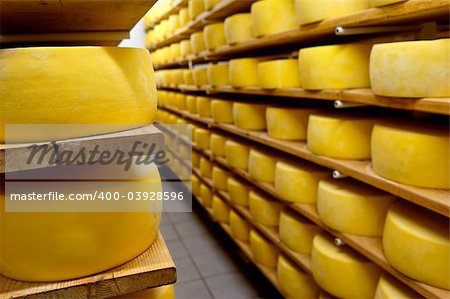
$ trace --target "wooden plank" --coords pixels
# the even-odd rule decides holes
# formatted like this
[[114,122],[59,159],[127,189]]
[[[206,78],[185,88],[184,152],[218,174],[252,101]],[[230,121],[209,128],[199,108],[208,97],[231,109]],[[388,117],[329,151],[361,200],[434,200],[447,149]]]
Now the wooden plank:
[[42,283],[31,283],[12,280],[0,275],[0,298],[23,298],[38,299],[51,298],[58,299],[71,298],[75,299],[80,298],[106,298],[131,293],[152,287],[163,286],[161,285],[172,284],[176,281],[176,268],[161,234],[159,234],[156,240],[149,249],[131,261],[123,265],[107,271],[91,276],[78,279],[60,282]]

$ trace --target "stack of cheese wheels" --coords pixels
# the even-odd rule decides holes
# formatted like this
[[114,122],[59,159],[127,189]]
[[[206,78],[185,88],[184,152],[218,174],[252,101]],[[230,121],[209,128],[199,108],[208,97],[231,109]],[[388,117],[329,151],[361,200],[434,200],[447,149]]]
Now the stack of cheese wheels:
[[287,140],[305,140],[307,135],[307,127],[310,114],[318,111],[317,109],[301,108],[275,107],[266,107],[266,117],[267,131],[269,136],[276,139]]
[[320,290],[314,281],[313,277],[304,272],[288,259],[282,255],[279,255],[278,259],[277,268],[277,277],[280,288],[287,296],[289,298],[318,298],[319,292]]
[[226,18],[224,22],[224,27],[225,39],[227,44],[231,45],[246,41],[254,38],[252,21],[252,17],[250,13],[238,13]]
[[[387,215],[383,236],[383,247],[385,255],[390,264],[399,271],[408,276],[421,282],[440,288],[449,290],[450,286],[449,263],[450,242],[449,235],[449,219],[445,217],[425,209],[403,201],[399,201],[391,206]],[[419,263],[416,261],[427,261]]]
[[[106,126],[80,126],[74,130],[51,130],[31,135],[13,134],[16,136],[8,136],[8,142],[31,142],[55,140],[105,133],[139,127],[153,122],[156,109],[156,86],[150,58],[147,50],[134,48],[94,47],[48,47],[36,48],[27,48],[1,49],[2,69],[0,79],[0,95],[2,103],[0,107],[0,143],[5,143],[5,124],[97,124]],[[60,103],[64,98],[64,105]]]
[[[380,44],[374,45],[370,58],[370,76],[373,94],[392,97],[411,97],[415,98],[428,97],[450,97],[450,61],[448,55],[450,51],[450,39],[437,39],[439,40],[413,41]],[[423,59],[424,55],[430,59]]]
[[[0,274],[18,280],[40,282],[67,280],[94,274],[120,265],[138,256],[148,248],[157,237],[162,205],[162,201],[148,201],[141,206],[146,212],[36,212],[32,213],[14,212],[5,212],[5,181],[3,177],[0,181],[0,239]],[[99,190],[99,180],[124,178],[134,182],[115,181],[114,186],[102,187],[114,192],[163,192],[158,170],[155,164],[137,164],[134,158],[129,169],[125,170],[121,165],[113,163],[106,165],[73,165],[69,167],[57,167],[27,171],[26,176],[33,177],[67,178],[68,173],[74,178],[83,178],[89,180],[76,186],[54,185],[56,190],[67,197],[69,193],[74,194]],[[37,193],[48,192],[46,185],[34,189]],[[140,181],[139,188],[134,184]]]
[[224,136],[216,133],[212,133],[210,139],[210,146],[212,155],[216,157],[225,157],[225,145],[227,138]]
[[371,134],[374,125],[380,118],[364,114],[330,113],[310,114],[308,125],[307,136],[307,145],[309,150],[315,154],[328,157],[342,159],[371,159]]
[[269,267],[274,268],[277,266],[277,262],[279,253],[279,249],[268,240],[256,231],[252,229],[250,232],[250,247],[254,261],[259,264]]
[[259,37],[284,31],[296,28],[298,24],[296,20],[294,4],[294,0],[262,0],[254,3],[251,7],[251,13],[253,25],[253,31],[256,37]]
[[230,139],[226,141],[225,148],[225,155],[229,166],[240,169],[247,170],[248,168],[249,154],[250,148],[248,145],[238,141]]
[[212,64],[208,66],[207,73],[208,81],[210,85],[214,87],[219,86],[228,85],[229,83],[229,79],[228,75],[229,71],[228,64],[226,63],[220,63],[218,64]]
[[249,191],[249,204],[250,212],[252,216],[254,222],[264,225],[273,226],[278,226],[279,222],[280,214],[283,207],[283,203],[268,198],[268,197],[260,193],[253,191]]
[[188,9],[189,19],[192,20],[193,20],[204,11],[204,5],[203,0],[189,0],[188,5]]
[[196,32],[192,34],[191,33],[190,39],[192,52],[193,54],[197,54],[205,50],[206,49],[204,40],[204,36],[202,31],[198,32]]
[[179,22],[180,28],[184,27],[189,21],[189,15],[188,8],[181,8],[178,13],[179,18]]
[[203,206],[207,207],[211,207],[212,203],[212,196],[213,198],[212,190],[207,186],[203,184],[201,184],[200,187],[200,199]]
[[349,43],[351,44],[330,45],[307,48],[299,50],[299,66],[302,76],[302,84],[303,88],[312,90],[331,89],[366,88],[370,87],[369,68],[369,60],[371,48],[371,44],[357,43]]
[[190,40],[184,40],[180,42],[180,56],[182,57],[186,57],[191,54],[192,54],[192,49]]
[[395,278],[393,278],[386,273],[380,277],[377,287],[374,299],[401,299],[420,298],[421,296]]
[[187,109],[190,113],[195,114],[197,114],[197,106],[196,97],[192,95],[187,95],[186,98],[186,103]]
[[184,79],[184,84],[190,85],[194,85],[194,83],[193,70],[186,70],[188,71],[184,71],[183,75]]
[[202,157],[201,159],[200,157],[200,172],[203,177],[210,178],[212,177],[212,163],[208,160],[207,159]]
[[[150,298],[151,299],[175,299],[175,290],[174,285],[164,285],[166,286],[152,288],[137,292],[133,293],[132,295],[134,299]],[[130,294],[125,294],[127,295],[116,296],[118,297],[113,297],[113,299],[128,299],[130,298]]]
[[209,130],[201,128],[196,128],[195,131],[195,138],[196,146],[201,149],[204,150],[208,150],[210,147],[210,134],[211,134]]
[[196,175],[192,175],[191,179],[191,183],[192,193],[193,195],[199,197],[200,195],[200,183],[199,179]]
[[373,298],[375,293],[378,281],[382,271],[379,267],[372,263],[355,251],[348,247],[339,247],[334,244],[332,237],[322,232],[314,237],[311,255],[311,265],[314,278],[319,286],[332,295],[341,298]]
[[219,167],[215,166],[214,165],[212,172],[212,182],[214,187],[219,190],[226,191],[227,189],[227,181],[230,174],[226,171]]
[[367,236],[382,236],[384,224],[387,212],[395,197],[372,187],[358,182],[352,179],[341,179],[337,180],[330,179],[320,181],[317,196],[317,206],[320,220],[329,227],[333,229],[341,232]]
[[234,211],[230,210],[229,220],[231,232],[232,236],[237,239],[244,242],[248,242],[249,240],[249,235],[251,227],[251,224],[246,220]]
[[222,1],[220,0],[203,0],[204,6],[204,10],[206,11],[211,9],[215,6],[220,2]]
[[238,179],[234,177],[229,177],[227,181],[227,188],[230,199],[231,202],[235,205],[244,206],[248,206],[249,198],[249,189],[247,185]]
[[266,106],[262,104],[250,103],[245,103],[235,102],[233,105],[233,117],[234,123],[238,128],[246,130],[265,130],[267,126],[266,123],[266,118],[265,114],[266,112]]
[[207,67],[203,66],[201,67],[200,67],[193,69],[193,80],[195,85],[198,86],[207,85],[208,83],[207,71]]
[[211,114],[214,121],[218,123],[222,123],[231,124],[234,122],[233,115],[233,102],[228,100],[221,100],[215,99],[211,101]]
[[205,26],[203,32],[204,36],[204,40],[206,49],[211,51],[214,50],[219,47],[226,44],[224,32],[224,24],[223,22],[220,22],[216,23]]
[[197,110],[198,114],[202,117],[206,117],[207,118],[211,117],[211,99],[207,97],[199,96],[198,95],[196,99],[197,105]]
[[420,122],[385,122],[374,125],[371,143],[372,153],[372,161],[373,167],[376,173],[386,178],[400,183],[422,187],[450,189],[449,162],[449,142],[450,144],[448,124],[435,124]]
[[261,62],[258,65],[258,84],[260,88],[267,89],[273,89],[289,87],[301,87],[302,85],[301,78],[298,61],[297,59],[281,59],[277,60],[273,60]]
[[217,196],[215,195],[214,194],[212,201],[212,209],[213,217],[216,221],[226,223],[230,222],[229,221],[230,206],[223,200]]
[[295,0],[295,9],[297,20],[301,25],[308,24],[320,21],[327,19],[350,14],[359,11],[364,10],[369,8],[368,0],[349,0],[341,1],[319,0]]
[[309,255],[311,251],[313,239],[316,235],[322,231],[321,227],[316,225],[308,220],[297,213],[285,208],[281,213],[280,217],[279,226],[279,236],[282,243],[287,246],[291,250],[301,254],[305,254]]
[[259,60],[255,58],[236,58],[238,59],[233,59],[229,61],[229,84],[234,87],[257,86],[258,84],[257,73]]
[[264,182],[273,183],[275,175],[275,169],[276,159],[274,159],[272,154],[254,149],[251,149],[249,155],[249,166],[248,168],[250,177],[255,180]]
[[311,204],[315,204],[317,197],[317,190],[319,181],[330,176],[330,171],[316,165],[302,161],[279,161],[276,163],[275,174],[275,179],[274,183],[275,191],[282,199],[291,202]]

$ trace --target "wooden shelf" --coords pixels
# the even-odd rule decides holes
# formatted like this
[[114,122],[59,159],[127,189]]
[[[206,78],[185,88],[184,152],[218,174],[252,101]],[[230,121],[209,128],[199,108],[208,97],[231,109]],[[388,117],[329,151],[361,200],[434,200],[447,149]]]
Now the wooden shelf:
[[31,283],[12,280],[0,275],[0,298],[34,298],[38,299],[51,298],[106,298],[131,293],[149,288],[175,283],[176,279],[176,268],[161,234],[159,234],[156,240],[149,249],[131,261],[123,265],[102,273],[83,278],[68,281],[45,283]]
[[188,0],[176,0],[176,2],[174,2],[171,8],[151,23],[145,29],[146,31],[152,29],[152,28],[163,20],[168,18],[169,16],[179,12],[180,9],[187,6],[188,2]]

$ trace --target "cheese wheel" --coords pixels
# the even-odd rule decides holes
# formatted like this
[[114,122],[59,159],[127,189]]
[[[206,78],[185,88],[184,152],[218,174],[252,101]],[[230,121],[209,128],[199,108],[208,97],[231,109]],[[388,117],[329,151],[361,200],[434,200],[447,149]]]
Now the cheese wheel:
[[401,201],[392,205],[388,212],[384,229],[383,240],[383,245],[384,253],[387,259],[392,266],[402,273],[414,279],[429,285],[449,290],[450,286],[450,279],[449,268],[450,258],[449,219],[445,217],[406,202]]
[[229,165],[229,166],[240,169],[247,170],[248,168],[248,164],[250,147],[243,143],[233,140],[227,140],[225,144],[225,156]]
[[344,298],[373,298],[379,278],[381,274],[382,270],[377,266],[349,247],[343,246],[339,247],[334,244],[332,237],[326,234],[322,233],[315,236],[311,255],[311,265],[313,276],[318,285],[333,296]]
[[198,95],[196,99],[197,105],[197,109],[198,113],[201,117],[205,117],[207,118],[211,117],[211,99],[207,97],[199,96]]
[[236,239],[244,242],[248,242],[251,226],[248,221],[247,221],[234,211],[230,210],[229,220],[231,231],[232,236]]
[[259,233],[252,229],[250,232],[250,247],[254,261],[259,264],[269,267],[274,268],[277,266],[277,261],[279,253],[279,249],[264,237],[259,234]]
[[192,175],[191,180],[191,184],[192,194],[196,196],[200,196],[200,182],[198,177],[194,175]]
[[300,163],[278,161],[276,164],[275,173],[275,180],[274,182],[275,192],[283,199],[290,202],[312,204],[316,203],[317,196],[317,190],[319,181],[328,177],[329,177],[329,171],[321,167],[305,162]]
[[176,59],[177,58],[181,56],[181,52],[180,45],[179,43],[174,43],[170,45],[169,49],[170,61],[175,61]]
[[166,285],[164,286],[151,288],[129,294],[111,297],[113,299],[175,299],[175,292],[174,285]]
[[258,65],[258,84],[260,88],[267,89],[272,89],[292,87],[301,87],[302,83],[297,59],[281,59],[277,60],[273,60],[261,62]]
[[370,88],[369,67],[369,61],[371,45],[360,43],[351,43],[349,44],[331,45],[314,47],[301,49],[299,52],[299,65],[302,75],[302,84],[304,89],[316,90],[329,89]]
[[216,5],[222,1],[220,0],[203,0],[204,4],[204,10],[206,11],[213,8]]
[[266,115],[267,131],[269,136],[276,139],[287,140],[306,140],[308,119],[311,113],[317,112],[316,109],[293,108],[275,107],[267,107],[266,111]]
[[258,84],[257,74],[258,64],[258,59],[252,58],[239,58],[237,59],[233,59],[229,61],[229,83],[234,87],[257,86]]
[[200,173],[201,173],[203,177],[210,178],[212,177],[212,163],[208,160],[207,159],[202,157],[201,159],[200,157]]
[[203,32],[201,31],[199,32],[198,32],[191,34],[190,38],[192,53],[194,54],[198,54],[206,49],[204,39]]
[[316,284],[312,276],[307,274],[300,269],[294,264],[282,255],[279,255],[278,259],[277,268],[277,277],[280,288],[287,296],[289,298],[318,298],[319,292],[320,290]]
[[380,123],[375,125],[373,131],[371,144],[372,152],[372,163],[374,171],[381,176],[400,183],[422,187],[431,188],[441,188],[450,189],[449,162],[449,145],[450,141],[449,136],[448,126],[440,126],[419,122],[414,123],[398,122],[393,123]]
[[213,195],[211,189],[207,186],[203,184],[201,184],[200,189],[200,196],[201,202],[204,207],[211,207],[212,203],[212,199]]
[[259,37],[289,30],[297,27],[297,23],[294,5],[294,0],[262,0],[254,3],[251,7],[251,13],[253,25],[253,31],[256,37]]
[[428,97],[450,97],[450,60],[448,54],[450,51],[450,38],[445,39],[418,41],[412,41],[389,43],[374,45],[370,58],[370,76],[373,94],[392,97],[411,97],[415,98]]
[[249,190],[248,186],[237,179],[232,177],[229,177],[227,181],[227,188],[230,199],[231,202],[236,205],[243,206],[248,206]]
[[174,84],[178,86],[178,85],[183,84],[184,84],[184,73],[185,69],[176,69],[174,72],[173,79],[174,77]]
[[195,139],[197,147],[203,150],[208,150],[210,147],[210,131],[206,129],[201,128],[197,128],[195,131]]
[[200,165],[200,154],[196,153],[198,152],[192,151],[192,157],[191,155],[192,162],[192,166],[196,168],[198,168]]
[[185,57],[191,54],[192,54],[192,49],[190,40],[184,40],[180,42],[180,55],[181,57]]
[[355,12],[364,10],[369,8],[368,0],[342,0],[338,1],[322,0],[295,0],[295,9],[297,20],[301,25],[312,23],[324,20],[341,16],[348,15]]
[[193,20],[204,11],[204,7],[203,0],[189,0],[188,5],[188,9],[189,19],[192,20]]
[[211,113],[213,120],[217,123],[223,123],[232,124],[233,122],[233,103],[232,101],[224,100],[218,100],[216,99],[211,101]]
[[226,171],[218,167],[214,166],[212,172],[212,182],[214,187],[219,190],[226,191],[227,191],[227,182],[229,175],[230,174]]
[[280,214],[279,229],[279,235],[281,242],[293,251],[301,254],[305,254],[309,255],[311,251],[313,239],[316,235],[322,231],[321,227],[316,225],[300,215],[299,214],[288,209],[284,209]]
[[373,117],[361,114],[360,115],[352,114],[337,113],[329,114],[311,114],[309,118],[307,136],[307,146],[310,151],[315,154],[328,157],[342,159],[371,159],[371,135],[373,127],[377,119]]
[[224,24],[223,22],[220,22],[216,23],[205,26],[203,31],[206,50],[207,49],[211,51],[214,50],[219,47],[226,44],[224,33]]
[[214,194],[212,201],[212,209],[213,217],[216,221],[220,222],[227,223],[229,222],[229,218],[230,208],[228,204],[217,196],[215,195]]
[[251,178],[256,180],[270,183],[274,182],[276,160],[269,153],[260,151],[251,148],[249,155],[249,174]]
[[252,17],[250,13],[240,13],[232,15],[226,18],[224,22],[224,27],[225,39],[227,44],[231,45],[243,42],[254,38],[253,30]]
[[377,287],[374,299],[402,299],[419,298],[422,297],[397,279],[394,278],[385,273],[380,278]]
[[211,134],[210,143],[211,152],[213,156],[218,157],[225,157],[225,144],[227,139],[224,136],[216,134]]
[[178,13],[179,17],[179,24],[180,28],[186,26],[189,21],[189,13],[188,8],[181,8]]
[[341,179],[337,180],[330,179],[320,181],[317,196],[317,207],[320,219],[325,224],[329,227],[340,232],[373,237],[382,235],[385,220],[387,212],[395,197],[391,195],[352,179]]
[[168,19],[168,30],[172,35],[179,27],[179,16],[176,14],[172,15],[170,15]]
[[22,48],[0,49],[1,58],[0,95],[2,104],[0,106],[0,143],[5,143],[5,124],[105,124],[105,126],[80,126],[73,130],[51,130],[44,132],[29,134],[16,134],[8,137],[8,143],[31,142],[57,140],[119,131],[142,126],[153,122],[157,103],[156,86],[149,53],[147,49],[104,47],[30,47]]
[[193,70],[187,70],[183,72],[184,82],[185,84],[190,85],[194,85],[194,83]]
[[207,72],[207,68],[205,67],[201,67],[199,68],[195,68],[193,71],[193,80],[195,85],[198,86],[207,85],[208,83]]
[[[182,93],[176,93],[175,96],[175,107],[179,109],[180,110],[187,110],[187,102],[186,95]],[[185,124],[187,122],[183,120]]]
[[229,84],[229,80],[228,75],[229,71],[228,64],[212,64],[208,66],[207,71],[207,75],[209,84],[213,86],[220,86],[227,85]]
[[187,95],[186,98],[186,103],[187,109],[190,113],[195,114],[197,114],[197,106],[196,97],[192,95]]
[[282,203],[267,198],[263,195],[254,191],[249,191],[249,204],[250,212],[253,218],[253,222],[258,223],[263,225],[274,226],[278,226],[280,214],[283,207]]
[[369,0],[369,6],[372,7],[377,7],[384,6],[392,4],[394,4],[407,1],[408,0]]
[[265,130],[267,126],[266,123],[266,119],[265,115],[266,111],[266,106],[261,104],[247,103],[243,103],[235,102],[233,105],[233,115],[234,123],[238,128],[246,130]]

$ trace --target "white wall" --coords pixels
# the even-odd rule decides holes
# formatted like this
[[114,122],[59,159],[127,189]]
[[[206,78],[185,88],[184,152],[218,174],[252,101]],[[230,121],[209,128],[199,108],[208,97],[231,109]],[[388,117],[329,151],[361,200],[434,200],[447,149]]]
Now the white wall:
[[119,45],[119,47],[130,47],[141,48],[145,48],[145,30],[144,23],[143,19],[141,19],[130,32],[130,38],[128,39],[122,40],[122,41]]

